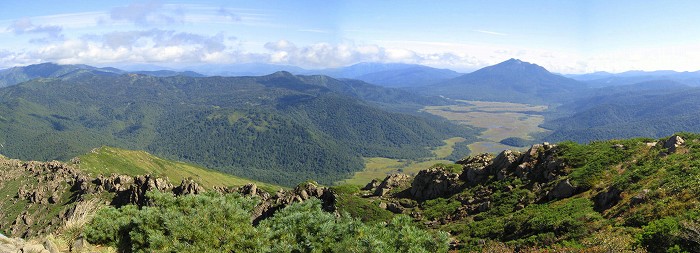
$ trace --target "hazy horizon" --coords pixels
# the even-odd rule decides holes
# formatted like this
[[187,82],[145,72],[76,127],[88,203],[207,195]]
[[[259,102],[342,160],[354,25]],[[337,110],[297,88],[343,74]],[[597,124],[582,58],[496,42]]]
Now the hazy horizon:
[[693,1],[658,2],[644,1],[575,1],[571,2],[521,1],[472,2],[452,1],[433,3],[423,1],[391,2],[359,1],[332,3],[311,1],[291,2],[229,1],[186,1],[136,1],[128,3],[117,1],[103,1],[88,3],[73,1],[57,3],[50,1],[6,1],[2,3],[0,26],[0,68],[48,62],[102,66],[121,66],[131,64],[149,64],[178,69],[205,64],[260,63],[297,66],[307,69],[335,68],[365,62],[421,64],[432,67],[450,69],[465,73],[513,58],[538,64],[553,72],[565,74],[592,73],[602,71],[617,73],[634,70],[650,71],[657,70],[700,71],[700,33],[694,33],[693,28],[700,20],[693,12],[700,4]]

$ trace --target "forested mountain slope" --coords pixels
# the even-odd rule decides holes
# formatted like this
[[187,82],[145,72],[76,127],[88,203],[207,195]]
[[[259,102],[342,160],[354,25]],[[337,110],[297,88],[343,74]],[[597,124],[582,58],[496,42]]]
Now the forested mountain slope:
[[[630,86],[625,92],[615,92],[616,88],[607,88],[608,92],[601,92],[602,95],[581,99],[562,105],[558,110],[569,114],[563,117],[548,119],[542,126],[554,130],[543,139],[553,141],[571,140],[581,142],[619,138],[642,137],[642,136],[657,137],[666,136],[675,132],[684,131],[699,132],[700,128],[698,121],[700,117],[700,89],[679,86],[674,82],[651,82]],[[654,86],[659,85],[656,89],[645,90],[644,85]],[[634,92],[632,88],[636,88]]]
[[[456,136],[473,139],[476,130],[444,121],[388,112],[378,108],[374,104],[429,104],[443,101],[392,89],[387,89],[353,80],[339,80],[323,76],[295,76],[284,71],[261,77],[157,77],[134,74],[106,75],[84,71],[79,77],[36,79],[0,90],[0,153],[17,158],[39,160],[66,160],[102,145],[145,150],[169,158],[187,161],[222,171],[269,182],[291,185],[311,178],[327,184],[362,168],[361,155],[379,155],[391,157],[414,158],[431,155],[427,147],[443,145],[441,140]],[[364,134],[344,126],[362,127]]]

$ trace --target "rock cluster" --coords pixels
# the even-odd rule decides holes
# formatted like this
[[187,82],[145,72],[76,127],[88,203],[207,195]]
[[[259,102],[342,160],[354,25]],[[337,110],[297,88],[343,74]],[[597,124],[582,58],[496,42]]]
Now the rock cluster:
[[391,192],[394,189],[402,188],[409,185],[412,179],[409,175],[403,174],[391,174],[386,177],[380,184],[375,179],[362,189],[373,192],[371,196],[380,196],[378,197],[384,196]]
[[[62,225],[74,215],[76,205],[70,205],[72,203],[84,201],[88,195],[95,195],[112,196],[109,205],[120,206],[128,204],[144,205],[148,204],[147,191],[158,190],[178,194],[196,194],[204,192],[203,188],[191,180],[183,180],[179,186],[175,187],[165,179],[147,175],[136,176],[116,175],[91,177],[70,165],[56,161],[48,162],[25,162],[0,158],[0,164],[3,168],[0,172],[0,183],[13,181],[22,183],[14,196],[5,196],[7,201],[11,201],[15,204],[23,204],[19,201],[26,201],[27,205],[26,209],[33,207],[32,212],[23,211],[18,214],[9,214],[0,212],[0,226],[14,234],[23,237],[30,237],[49,232]],[[18,215],[10,217],[4,215]],[[113,193],[108,195],[102,193]]]
[[460,175],[459,174],[450,172],[443,168],[432,168],[434,169],[422,170],[416,175],[411,185],[410,192],[413,199],[418,200],[425,200],[432,199],[452,194],[460,191],[462,183],[459,179]]
[[221,193],[231,193],[235,192],[247,196],[252,196],[257,197],[262,201],[255,207],[251,219],[255,225],[263,220],[272,216],[276,211],[292,204],[305,201],[311,198],[319,198],[322,202],[322,207],[325,211],[332,212],[336,212],[336,196],[329,188],[320,186],[314,182],[309,182],[298,185],[295,189],[290,190],[285,190],[281,189],[273,194],[268,193],[263,190],[258,188],[257,185],[251,183],[243,186],[237,187],[222,188],[222,186],[214,189]]
[[[190,179],[183,179],[179,185],[175,186],[166,179],[148,175],[133,176],[113,174],[108,176],[102,176],[92,177],[67,164],[59,162],[25,162],[0,158],[0,166],[4,167],[0,172],[0,183],[16,180],[24,182],[32,182],[35,178],[39,183],[26,183],[19,188],[15,196],[5,196],[15,202],[25,201],[34,206],[39,207],[38,211],[30,212],[24,211],[15,217],[9,217],[13,221],[9,224],[0,224],[0,227],[6,228],[14,235],[18,235],[22,237],[32,237],[52,231],[61,226],[75,214],[77,205],[70,205],[71,203],[84,201],[88,196],[111,196],[107,204],[118,207],[129,204],[142,206],[150,204],[146,194],[150,191],[170,192],[176,195],[201,194],[205,192],[205,188]],[[331,212],[335,212],[336,197],[329,188],[319,186],[314,182],[308,182],[300,185],[291,190],[281,190],[272,194],[266,192],[253,184],[230,188],[218,187],[213,190],[220,193],[230,193],[234,192],[247,196],[256,196],[261,200],[260,204],[256,207],[251,218],[256,223],[270,216],[276,211],[294,203],[305,201],[311,198],[317,198],[322,201],[324,210]],[[53,217],[47,217],[49,210],[58,208],[61,210]],[[0,221],[7,220],[6,214],[0,213]],[[39,230],[31,229],[36,227],[44,228]]]
[[[547,143],[534,145],[525,152],[506,150],[495,156],[488,154],[482,154],[471,156],[456,162],[463,167],[461,173],[455,173],[445,168],[440,167],[423,170],[413,177],[402,174],[395,174],[387,176],[383,181],[374,180],[361,189],[370,192],[364,197],[379,197],[381,202],[378,207],[397,213],[402,213],[407,209],[416,205],[405,206],[401,201],[407,200],[420,202],[437,198],[446,198],[460,192],[467,187],[472,187],[478,185],[484,185],[493,180],[503,180],[511,178],[519,178],[542,200],[549,200],[565,198],[574,195],[579,190],[566,179],[560,180],[566,174],[564,161],[557,158],[557,146]],[[463,204],[456,213],[443,219],[447,221],[486,211],[491,208],[491,196],[494,191],[499,190],[507,192],[512,191],[516,186],[509,185],[502,189],[493,189],[488,187],[478,188],[473,195],[465,196],[459,196],[455,199]],[[528,205],[532,200],[522,199],[517,207],[521,209]],[[396,193],[388,195],[389,191]]]
[[685,144],[685,140],[681,137],[677,135],[673,135],[668,140],[659,142],[659,144],[663,144],[663,148],[668,150],[663,154],[672,154],[677,152],[679,147]]
[[22,253],[59,253],[59,250],[55,243],[47,239],[44,239],[43,242],[27,241],[19,238],[10,238],[3,236],[5,235],[0,234],[0,252],[15,253],[15,252]]

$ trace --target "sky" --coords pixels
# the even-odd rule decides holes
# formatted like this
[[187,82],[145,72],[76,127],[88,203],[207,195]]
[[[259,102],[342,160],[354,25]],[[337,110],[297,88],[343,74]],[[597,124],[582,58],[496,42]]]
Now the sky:
[[393,62],[418,64],[467,72],[513,58],[538,64],[556,73],[575,74],[604,71],[617,73],[632,70],[658,70],[699,71],[700,64],[700,1],[591,0],[471,1],[381,1],[377,0],[335,1],[268,1],[262,0],[240,1],[90,1],[2,0],[0,4],[0,68],[48,62],[102,66],[123,66],[131,64],[144,64],[175,68],[213,64],[262,63],[298,66],[309,69],[342,67],[362,62]]

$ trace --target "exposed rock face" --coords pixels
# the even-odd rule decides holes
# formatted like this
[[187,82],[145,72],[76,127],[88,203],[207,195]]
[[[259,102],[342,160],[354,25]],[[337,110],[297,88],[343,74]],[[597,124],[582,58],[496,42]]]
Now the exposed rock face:
[[548,191],[547,197],[551,200],[561,199],[571,197],[575,193],[576,189],[577,188],[573,186],[568,179],[560,181],[549,193]]
[[667,148],[669,153],[674,153],[676,152],[678,147],[682,146],[685,142],[685,140],[681,137],[677,135],[674,135],[664,142],[663,143],[663,148]]
[[[8,200],[16,202],[25,201],[32,205],[38,205],[41,210],[33,212],[24,211],[18,214],[8,214],[0,211],[0,227],[7,229],[14,236],[31,237],[53,231],[64,224],[71,217],[76,214],[77,205],[68,204],[83,201],[87,195],[110,193],[102,196],[113,196],[109,204],[117,207],[129,204],[142,206],[150,204],[146,194],[151,191],[171,192],[176,195],[200,194],[206,192],[203,187],[190,179],[183,180],[178,186],[174,187],[167,179],[154,177],[150,175],[130,176],[113,174],[109,176],[90,177],[70,165],[58,162],[23,162],[0,157],[0,186],[4,183],[16,180],[27,183],[18,188],[16,196],[6,196]],[[319,186],[315,182],[303,183],[292,190],[281,190],[274,194],[270,194],[260,189],[254,184],[248,184],[241,187],[229,188],[220,187],[213,189],[220,193],[231,193],[236,192],[243,195],[258,197],[261,201],[254,211],[252,219],[256,222],[271,216],[275,211],[294,203],[305,201],[311,198],[317,198],[322,201],[324,210],[331,212],[336,212],[336,195],[328,188]],[[390,189],[394,185],[408,180],[408,175],[393,176],[382,186]],[[53,217],[47,217],[50,209],[63,208]],[[1,223],[8,218],[4,215],[11,215],[9,224]],[[32,230],[33,227],[43,228],[40,230]],[[40,183],[31,183],[35,179]]]
[[[383,196],[390,192],[392,189],[401,187],[406,186],[410,184],[411,177],[405,174],[393,174],[386,177],[377,187],[373,189],[374,190],[373,195],[376,196]],[[369,189],[367,190],[373,190]]]
[[622,191],[614,187],[610,187],[607,191],[601,192],[593,198],[594,204],[594,210],[598,212],[602,212],[612,207],[618,203],[621,199],[621,195]]
[[46,240],[43,244],[32,241],[26,241],[22,239],[18,238],[9,238],[4,236],[0,234],[0,252],[15,253],[15,252],[30,253],[57,253],[59,252],[57,248],[53,242]]
[[564,171],[565,166],[563,162],[556,157],[556,146],[545,142],[542,144],[535,144],[527,151],[522,155],[521,155],[516,163],[517,165],[514,171],[515,175],[521,178],[536,182],[543,183],[550,182],[561,176],[566,174]]
[[255,207],[251,219],[255,225],[263,220],[272,216],[276,211],[292,204],[305,201],[311,198],[319,198],[322,202],[322,207],[325,211],[332,212],[336,212],[336,196],[329,188],[320,186],[313,182],[309,182],[299,185],[292,190],[287,191],[281,190],[272,195],[260,189],[254,184],[248,184],[240,187],[224,189],[218,187],[217,191],[222,192],[237,192],[246,196],[257,196],[261,201],[259,205]]
[[182,195],[188,195],[204,193],[205,192],[204,188],[192,180],[190,179],[184,179],[180,182],[182,183],[177,187],[173,189],[173,193],[174,193],[179,196]]
[[459,179],[459,174],[449,172],[443,168],[433,168],[435,169],[422,170],[416,175],[411,185],[410,192],[413,199],[420,200],[426,200],[441,197],[458,192],[461,188],[461,182]]
[[459,164],[463,165],[463,172],[460,177],[460,178],[468,183],[473,184],[477,184],[486,180],[489,176],[488,172],[485,168],[492,163],[493,156],[489,154],[481,154],[474,156],[470,156],[465,159],[455,162]]
[[463,165],[464,169],[460,177],[470,185],[481,184],[492,178],[498,180],[502,180],[511,175],[535,182],[544,183],[549,182],[565,174],[563,170],[565,167],[562,161],[556,158],[556,145],[546,143],[533,145],[528,151],[522,153],[509,150],[504,151],[494,158],[490,155],[484,154],[469,157],[456,163]]
[[643,189],[643,190],[634,196],[630,199],[630,203],[631,205],[635,205],[643,203],[647,201],[648,200],[648,196],[650,192],[650,190],[648,189]]
[[364,187],[360,190],[364,190],[368,191],[374,189],[378,187],[380,183],[377,179],[374,179]]

